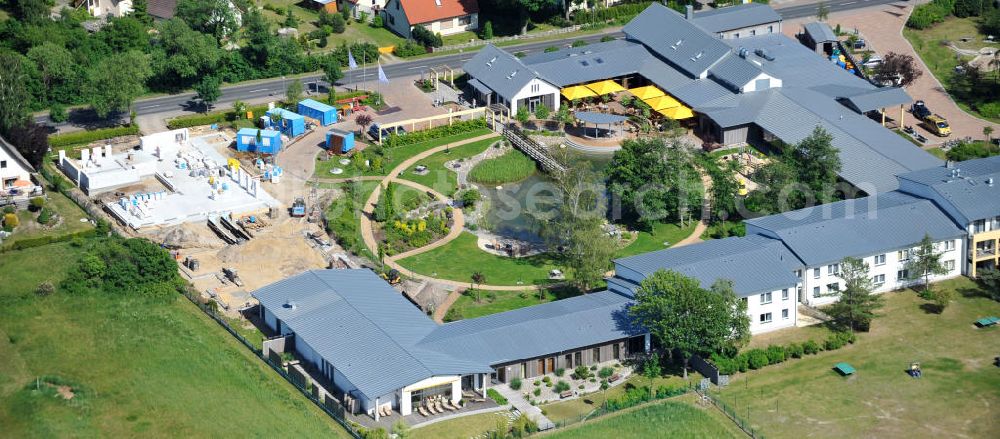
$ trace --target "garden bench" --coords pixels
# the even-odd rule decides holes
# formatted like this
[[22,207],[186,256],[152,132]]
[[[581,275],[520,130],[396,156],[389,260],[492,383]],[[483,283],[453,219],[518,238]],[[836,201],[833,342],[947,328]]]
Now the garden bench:
[[985,317],[975,321],[975,325],[981,328],[996,325],[1000,322],[1000,318],[993,316]]
[[612,383],[620,379],[620,375],[617,373],[615,373],[608,378],[608,383]]
[[842,375],[846,376],[854,374],[856,370],[850,364],[843,362],[835,364],[834,369]]
[[563,399],[574,396],[573,395],[573,391],[572,390],[568,390],[560,393],[560,398]]

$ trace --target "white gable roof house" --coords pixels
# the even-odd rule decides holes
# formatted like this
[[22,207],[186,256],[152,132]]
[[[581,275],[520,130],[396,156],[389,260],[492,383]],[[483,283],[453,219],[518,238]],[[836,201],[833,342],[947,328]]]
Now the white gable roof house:
[[15,147],[2,137],[0,137],[0,205],[15,203],[19,205],[28,197],[42,193],[42,187],[35,184],[31,176],[35,171],[31,164],[17,151]]

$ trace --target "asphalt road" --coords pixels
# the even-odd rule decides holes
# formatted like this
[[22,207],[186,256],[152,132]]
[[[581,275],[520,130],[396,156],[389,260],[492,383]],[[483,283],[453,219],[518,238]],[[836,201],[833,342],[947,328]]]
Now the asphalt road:
[[[265,98],[271,96],[282,97],[290,79],[276,78],[252,83],[224,87],[216,105],[225,107],[237,100],[246,101]],[[382,67],[387,77],[391,78],[417,75],[431,67],[442,66],[457,68],[474,55],[475,51],[400,62],[386,65]],[[193,92],[150,98],[136,101],[133,108],[138,116],[184,111],[195,112],[201,109]],[[565,45],[580,39],[590,42],[596,42],[608,33],[584,37],[572,37],[560,40],[542,41],[504,47],[507,51],[529,54],[542,51],[547,47]],[[826,3],[830,13],[899,2],[900,0],[833,0]],[[362,70],[348,71],[338,85],[349,85],[367,83],[374,85],[377,73],[375,66]],[[788,6],[777,10],[785,20],[815,16],[818,8],[818,4]],[[69,124],[81,124],[92,123],[97,116],[84,112],[74,115],[73,120],[54,125],[45,115],[36,117],[37,122],[57,127]],[[319,75],[311,75],[300,78],[307,89],[328,86]],[[619,38],[623,35],[619,32],[610,34]]]

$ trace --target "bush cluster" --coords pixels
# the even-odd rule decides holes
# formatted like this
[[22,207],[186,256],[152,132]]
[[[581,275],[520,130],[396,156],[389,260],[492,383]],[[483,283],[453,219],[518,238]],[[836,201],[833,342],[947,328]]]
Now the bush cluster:
[[[169,129],[176,129],[215,124],[220,123],[231,122],[245,117],[245,114],[239,115],[232,109],[227,111],[223,111],[200,114],[182,116],[171,119],[166,122]],[[252,112],[257,117],[264,114],[268,109],[266,105],[261,106],[247,107],[245,111]]]
[[508,400],[496,390],[492,388],[487,388],[487,396],[494,400],[498,405],[504,406],[508,404]]
[[414,26],[414,27],[411,33],[413,41],[426,47],[441,47],[443,44],[443,40],[441,36],[430,31],[422,26]]
[[396,45],[393,50],[393,54],[400,57],[411,57],[421,55],[427,53],[426,47],[412,40],[407,40]]
[[383,143],[389,147],[396,147],[413,144],[482,129],[487,128],[485,119],[480,118],[467,121],[456,122],[451,125],[432,128],[427,130],[418,131],[399,135],[392,133]]
[[605,409],[609,412],[617,411],[635,406],[649,401],[668,398],[688,393],[689,389],[685,387],[670,387],[662,385],[656,388],[655,392],[652,393],[649,386],[634,387],[628,387],[624,394],[616,398],[612,398],[608,399],[605,405]]
[[573,14],[573,22],[576,24],[586,24],[600,21],[605,22],[609,21],[622,22],[629,21],[649,6],[653,2],[647,1],[617,5],[605,8],[595,8],[590,11],[579,10]]
[[837,332],[832,334],[820,344],[813,340],[809,340],[800,344],[792,343],[786,346],[776,345],[770,345],[765,348],[751,349],[734,356],[730,356],[719,354],[713,354],[709,359],[719,370],[721,374],[731,375],[737,372],[744,372],[783,362],[791,358],[800,358],[806,355],[813,355],[825,350],[836,350],[847,344],[853,344],[856,340],[856,335],[850,332]]
[[88,144],[95,141],[129,135],[135,135],[139,134],[139,129],[137,125],[107,128],[85,131],[80,131],[62,134],[57,134],[49,136],[49,145],[53,148],[76,146]]
[[906,24],[908,27],[916,29],[925,29],[935,24],[942,22],[946,18],[951,15],[955,5],[955,0],[933,0],[929,3],[916,6]]

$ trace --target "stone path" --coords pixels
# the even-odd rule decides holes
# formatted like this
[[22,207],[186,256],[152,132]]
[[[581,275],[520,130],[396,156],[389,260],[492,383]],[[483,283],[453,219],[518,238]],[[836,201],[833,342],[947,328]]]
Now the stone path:
[[699,168],[698,171],[700,175],[704,190],[703,202],[701,212],[701,218],[692,233],[687,237],[676,243],[671,247],[679,247],[703,241],[701,237],[707,228],[709,219],[711,215],[711,200],[709,194],[712,185],[712,181],[708,174]]
[[432,317],[435,322],[442,323],[447,312],[450,308],[458,299],[461,295],[463,290],[455,289],[449,294],[443,302],[436,307]]
[[514,408],[528,416],[528,418],[537,423],[540,430],[546,430],[554,428],[554,423],[546,417],[538,406],[532,405],[524,398],[520,391],[513,390],[507,385],[499,385],[492,388],[505,397]]

